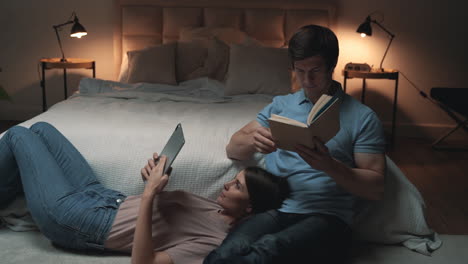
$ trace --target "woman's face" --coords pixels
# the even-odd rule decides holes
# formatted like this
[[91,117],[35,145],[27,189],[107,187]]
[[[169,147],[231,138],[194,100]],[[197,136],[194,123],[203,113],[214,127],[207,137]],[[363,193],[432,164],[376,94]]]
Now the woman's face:
[[224,184],[224,187],[217,199],[217,203],[224,209],[224,214],[226,214],[238,218],[250,213],[252,209],[250,204],[249,195],[245,181],[245,174],[244,169],[238,173],[234,179]]

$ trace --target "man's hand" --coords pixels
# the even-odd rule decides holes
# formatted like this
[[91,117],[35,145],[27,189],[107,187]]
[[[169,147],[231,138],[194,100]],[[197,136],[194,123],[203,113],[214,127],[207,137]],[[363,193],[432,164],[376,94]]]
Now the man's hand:
[[235,133],[234,133],[226,147],[226,151],[228,158],[232,159],[241,160],[247,160],[251,158],[257,152],[261,153],[266,154],[276,151],[277,147],[273,140],[270,129],[263,127],[258,121],[254,120],[247,124]]
[[312,141],[314,146],[309,147],[302,145],[296,145],[296,151],[303,159],[308,164],[315,169],[323,171],[328,171],[333,168],[334,160],[329,153],[328,149],[322,141],[315,136]]
[[253,133],[253,137],[255,149],[258,152],[265,154],[271,153],[277,150],[277,147],[272,137],[271,130],[262,126],[257,126],[259,127],[256,127]]
[[163,175],[163,171],[166,160],[166,156],[161,156],[159,157],[157,153],[153,153],[153,159],[148,159],[148,164],[141,170],[141,174],[144,181],[147,181],[144,192],[144,194],[150,195],[154,195],[160,193],[164,188],[167,184],[168,180],[168,173]]

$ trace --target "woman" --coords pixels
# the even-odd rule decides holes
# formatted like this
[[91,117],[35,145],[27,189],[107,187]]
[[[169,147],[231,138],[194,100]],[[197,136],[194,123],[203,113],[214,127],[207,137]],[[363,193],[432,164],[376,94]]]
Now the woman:
[[182,191],[162,192],[168,180],[168,174],[161,175],[166,159],[163,155],[160,159],[156,153],[140,173],[147,182],[142,195],[128,197],[117,191],[106,188],[99,183],[87,162],[71,143],[56,129],[49,124],[41,122],[35,124],[29,129],[18,126],[11,128],[0,140],[0,207],[8,205],[18,193],[24,191],[31,214],[42,233],[56,244],[70,248],[112,250],[132,253],[132,263],[201,263],[205,255],[222,242],[228,230],[241,219],[251,214],[279,207],[288,191],[288,185],[282,178],[278,178],[259,168],[248,168],[240,172],[233,181],[226,183],[216,202]]

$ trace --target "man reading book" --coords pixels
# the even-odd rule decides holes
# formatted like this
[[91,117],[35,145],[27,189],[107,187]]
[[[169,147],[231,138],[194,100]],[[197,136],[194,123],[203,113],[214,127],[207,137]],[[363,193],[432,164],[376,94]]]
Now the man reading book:
[[[339,50],[337,37],[330,29],[315,25],[308,25],[299,29],[289,41],[288,50],[293,70],[302,89],[295,93],[277,97],[257,115],[256,120],[250,122],[233,135],[226,149],[229,158],[239,160],[249,160],[255,152],[265,153],[266,168],[276,175],[287,177],[291,190],[290,198],[286,199],[281,208],[256,215],[243,223],[230,233],[219,248],[210,253],[203,263],[304,263],[343,263],[347,249],[350,245],[354,203],[357,197],[373,200],[382,198],[384,187],[385,157],[385,145],[382,125],[375,113],[369,108],[343,92],[340,84],[331,78],[337,62]],[[278,148],[273,137],[267,120],[274,114],[294,119],[304,124],[313,106],[323,94],[340,97],[339,114],[339,131],[326,143],[315,137],[309,146],[297,145],[293,151]]]

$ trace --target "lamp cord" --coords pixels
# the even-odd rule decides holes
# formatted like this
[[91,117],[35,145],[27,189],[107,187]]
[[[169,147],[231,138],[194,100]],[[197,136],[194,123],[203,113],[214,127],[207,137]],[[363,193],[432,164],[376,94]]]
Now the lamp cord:
[[412,87],[416,89],[421,97],[428,100],[435,105],[439,107],[439,103],[438,103],[427,95],[426,93],[416,86],[416,84],[409,79],[402,71],[399,71],[402,76],[410,83]]

